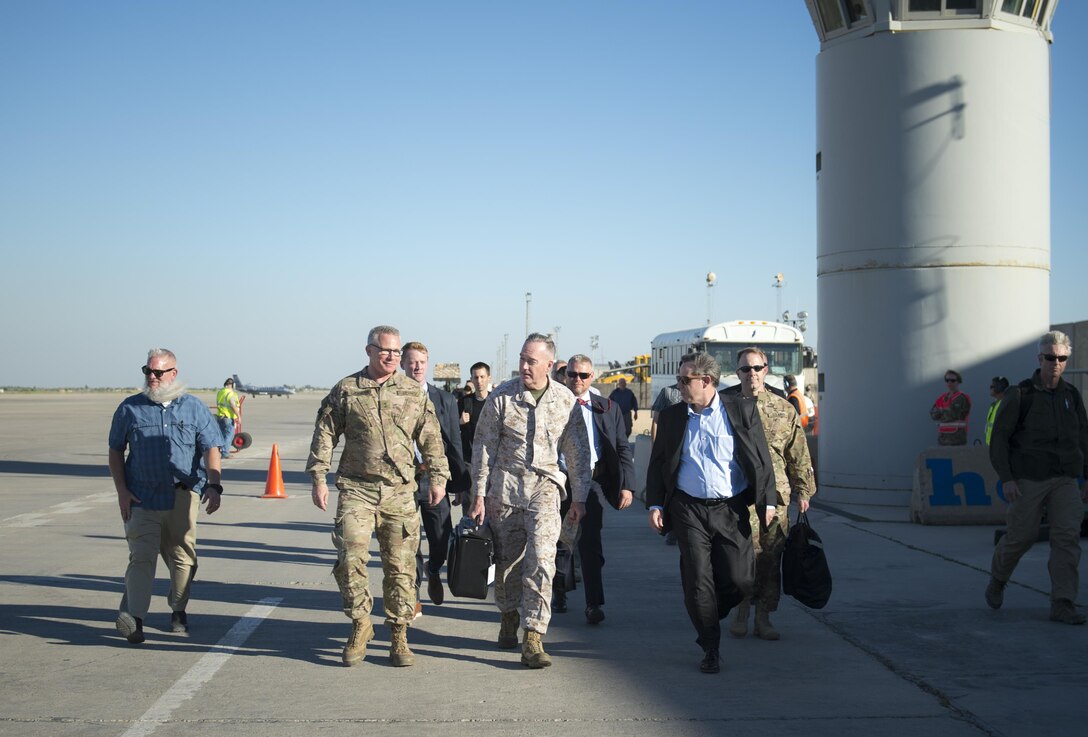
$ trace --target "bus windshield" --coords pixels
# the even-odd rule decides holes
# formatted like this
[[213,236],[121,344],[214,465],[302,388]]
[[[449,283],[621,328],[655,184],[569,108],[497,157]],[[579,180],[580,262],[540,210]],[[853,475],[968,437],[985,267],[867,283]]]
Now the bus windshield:
[[[801,374],[803,365],[802,356],[802,345],[796,344],[765,344],[760,346],[767,356],[771,374],[780,376]],[[742,349],[751,345],[751,343],[715,342],[705,342],[698,348],[712,355],[720,363],[723,376],[735,373],[737,362],[737,352]]]

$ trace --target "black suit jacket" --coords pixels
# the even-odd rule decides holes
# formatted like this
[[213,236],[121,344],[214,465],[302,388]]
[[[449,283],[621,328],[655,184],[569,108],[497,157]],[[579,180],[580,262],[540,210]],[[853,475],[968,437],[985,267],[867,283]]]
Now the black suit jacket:
[[621,490],[633,490],[635,483],[633,456],[626,434],[622,413],[618,405],[609,399],[591,393],[590,400],[593,416],[593,423],[600,439],[601,447],[599,462],[604,464],[604,476],[597,479],[607,500],[613,507],[618,509]]
[[[740,395],[718,394],[733,429],[736,454],[743,469],[758,509],[776,505],[777,500],[770,452],[756,403],[743,400]],[[688,404],[681,402],[661,411],[658,417],[657,435],[651,450],[647,474],[646,507],[659,506],[663,508],[664,532],[672,528],[668,513],[669,503],[676,490],[676,481],[687,424]]]
[[463,459],[460,431],[458,405],[455,397],[451,394],[426,384],[428,395],[435,407],[440,426],[442,439],[445,447],[445,452],[451,475],[451,479],[446,489],[447,493],[461,493],[468,490],[470,479],[468,469]]

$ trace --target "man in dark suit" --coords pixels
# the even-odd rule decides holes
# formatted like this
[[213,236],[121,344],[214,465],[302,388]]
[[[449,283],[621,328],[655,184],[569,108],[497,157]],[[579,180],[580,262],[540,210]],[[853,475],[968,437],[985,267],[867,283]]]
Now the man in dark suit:
[[[602,609],[605,602],[602,573],[604,561],[601,533],[603,525],[603,500],[619,511],[625,509],[632,503],[635,478],[632,452],[627,439],[623,417],[617,403],[590,392],[594,374],[592,360],[584,355],[578,354],[571,357],[565,369],[567,385],[578,399],[590,442],[593,477],[592,491],[584,504],[571,501],[570,495],[560,511],[565,515],[568,507],[578,503],[581,521],[578,545],[586,604],[585,614],[588,624],[598,624],[606,618]],[[555,598],[554,611],[566,611],[565,592],[560,585],[553,588]]]
[[661,411],[647,471],[646,499],[651,527],[660,533],[675,530],[681,557],[681,578],[686,609],[698,635],[697,642],[705,652],[699,668],[703,673],[719,673],[720,620],[753,591],[755,560],[747,505],[754,503],[761,513],[761,525],[768,525],[774,516],[776,497],[770,452],[756,405],[733,395],[718,395],[721,369],[717,361],[707,353],[690,353],[681,359],[678,383],[683,401]]
[[[451,497],[467,491],[469,479],[468,470],[463,459],[457,402],[453,395],[425,382],[429,358],[427,348],[420,342],[409,342],[403,347],[402,366],[407,376],[414,379],[427,389],[428,395],[436,410],[451,476],[446,495],[434,506],[428,505],[429,475],[425,466],[417,467],[418,492],[417,502],[429,548],[426,570],[429,597],[434,604],[441,605],[444,600],[444,590],[440,575],[441,568],[446,560],[452,530],[451,515]],[[418,592],[424,573],[424,561],[420,544],[416,557],[416,585],[417,591],[416,618],[422,613]]]

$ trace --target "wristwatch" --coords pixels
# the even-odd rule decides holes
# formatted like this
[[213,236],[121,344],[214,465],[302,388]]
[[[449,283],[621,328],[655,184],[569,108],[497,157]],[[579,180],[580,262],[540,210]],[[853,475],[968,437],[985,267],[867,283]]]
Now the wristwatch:
[[207,490],[209,489],[217,491],[219,494],[223,495],[223,487],[221,484],[211,483],[210,482],[205,484],[204,489]]

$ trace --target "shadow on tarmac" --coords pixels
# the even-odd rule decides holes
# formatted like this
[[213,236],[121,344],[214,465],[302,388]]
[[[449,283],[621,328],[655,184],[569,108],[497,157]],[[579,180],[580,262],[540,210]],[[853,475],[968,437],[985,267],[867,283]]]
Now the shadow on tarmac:
[[[194,599],[190,611],[191,634],[181,635],[170,632],[169,612],[152,610],[145,621],[146,643],[140,647],[168,652],[207,653],[238,620],[237,614],[200,614],[200,600],[250,605],[272,597],[288,602],[289,608],[329,613],[340,610],[340,595],[333,587],[328,590],[199,581],[194,584]],[[0,604],[0,634],[31,636],[53,644],[131,647],[114,630],[115,609],[32,604]],[[341,651],[349,630],[347,620],[330,622],[269,618],[236,654],[276,657],[341,668]],[[494,642],[435,632],[415,626],[410,637],[414,651],[426,657],[486,665],[508,670],[524,669],[518,661],[511,661],[509,653],[495,651]],[[61,589],[108,592],[121,597],[124,578],[73,574],[61,576],[0,575],[0,583]],[[448,602],[440,607],[429,604],[424,625],[432,621],[497,622],[494,605],[486,601]],[[372,615],[376,634],[371,651],[387,656],[389,647],[388,630],[383,624],[383,597],[375,596]],[[168,590],[168,581],[157,579],[153,588],[154,605],[160,605]],[[549,644],[550,649],[576,657],[590,657],[559,641]],[[386,656],[367,662],[390,667]]]
[[38,475],[86,477],[109,477],[110,473],[105,461],[93,464],[85,464],[0,460],[0,474]]

